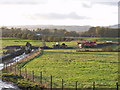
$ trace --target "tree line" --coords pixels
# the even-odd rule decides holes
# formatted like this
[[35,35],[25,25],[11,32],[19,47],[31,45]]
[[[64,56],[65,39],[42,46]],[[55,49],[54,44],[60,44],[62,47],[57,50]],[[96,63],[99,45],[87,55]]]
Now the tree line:
[[2,33],[2,37],[14,37],[23,39],[38,40],[50,41],[70,41],[74,39],[72,38],[66,38],[69,37],[119,37],[120,33],[119,35],[119,31],[120,29],[114,29],[105,27],[101,27],[97,26],[98,27],[91,27],[88,31],[80,33],[73,31],[68,31],[64,29],[44,29],[38,28],[35,30],[29,30],[26,28],[23,29],[19,28],[13,28],[1,27],[0,29]]
[[86,37],[119,37],[120,33],[119,35],[120,29],[115,29],[106,27],[102,27],[96,26],[98,27],[91,27],[88,31],[81,33],[81,36]]
[[47,42],[51,41],[49,42],[54,41],[52,42],[56,41],[54,42],[59,41],[70,41],[74,39],[70,38],[65,38],[68,37],[76,37],[77,36],[78,38],[79,34],[74,31],[72,31],[68,32],[68,31],[64,29],[59,29],[61,30],[57,29],[43,29],[37,28],[36,30],[32,30],[17,28],[10,28],[10,29],[6,27],[1,27],[0,29],[2,33],[2,37],[14,37],[24,39],[36,40],[40,40],[49,41]]

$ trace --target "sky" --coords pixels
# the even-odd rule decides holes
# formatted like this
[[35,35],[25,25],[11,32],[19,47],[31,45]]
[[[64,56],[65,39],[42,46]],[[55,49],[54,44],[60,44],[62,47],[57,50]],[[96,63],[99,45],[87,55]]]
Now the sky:
[[100,26],[105,26],[118,24],[118,4],[119,0],[0,0],[0,26],[21,25],[77,25],[84,26],[82,25]]

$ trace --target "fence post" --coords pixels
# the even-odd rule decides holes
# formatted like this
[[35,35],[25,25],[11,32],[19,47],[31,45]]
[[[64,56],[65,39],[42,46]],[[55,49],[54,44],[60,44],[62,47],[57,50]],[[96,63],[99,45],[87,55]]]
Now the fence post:
[[34,83],[34,71],[32,71],[32,79]]
[[16,73],[16,64],[15,66],[15,75]]
[[7,65],[8,64],[4,63],[5,71],[7,71]]
[[13,68],[12,70],[11,62],[10,64],[9,68],[10,66],[10,70],[12,73]]
[[51,90],[52,90],[52,74],[51,76]]
[[76,90],[77,90],[77,85],[78,81],[76,81]]
[[3,63],[4,67],[5,69],[5,63]]
[[4,67],[6,71],[6,63],[4,63]]
[[20,77],[21,75],[21,68],[19,69],[20,73]]
[[16,59],[16,63],[18,66],[18,61]]
[[116,90],[119,90],[119,85],[117,81],[116,86]]
[[63,78],[62,80],[62,90],[63,90],[64,86],[63,87],[64,83]]
[[5,63],[5,68],[7,72],[7,63]]
[[[10,64],[6,64],[5,67],[6,65],[6,69],[8,72],[12,72],[11,69]],[[7,68],[7,66],[8,66],[8,67]]]
[[42,85],[42,72],[40,72],[40,82]]
[[95,90],[95,82],[93,82],[93,90]]
[[25,76],[27,79],[27,69],[25,67]]
[[11,71],[11,72],[15,72],[14,71],[12,67],[12,65],[10,65]]

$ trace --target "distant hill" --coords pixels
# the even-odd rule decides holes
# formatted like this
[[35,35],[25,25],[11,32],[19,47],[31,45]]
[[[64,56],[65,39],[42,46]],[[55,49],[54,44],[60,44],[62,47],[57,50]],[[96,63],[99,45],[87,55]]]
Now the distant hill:
[[120,24],[115,24],[117,25],[112,25],[108,27],[110,28],[120,28]]
[[[26,28],[30,30],[37,29],[37,28],[46,29],[66,29],[68,31],[72,31],[81,32],[88,31],[90,27],[93,27],[88,25],[83,26],[71,25],[21,25],[19,26],[7,26],[5,27],[12,28],[10,27],[22,28],[22,29]],[[116,25],[105,26],[105,27],[114,28],[118,28],[118,25],[120,28],[120,24],[116,24]]]
[[39,28],[44,29],[66,29],[68,31],[74,31],[79,32],[88,31],[90,27],[91,26],[68,26],[64,25],[66,26],[62,25],[26,25],[22,26],[6,26],[9,28],[13,27],[20,28],[27,28],[31,30]]

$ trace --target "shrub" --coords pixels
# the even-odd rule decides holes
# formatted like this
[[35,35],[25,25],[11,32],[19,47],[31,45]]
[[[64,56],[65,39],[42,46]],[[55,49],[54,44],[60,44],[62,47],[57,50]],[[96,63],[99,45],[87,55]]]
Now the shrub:
[[9,82],[13,82],[15,84],[20,88],[24,89],[25,88],[31,88],[36,90],[37,89],[39,90],[43,87],[38,84],[34,82],[32,82],[29,80],[23,78],[22,76],[16,75],[12,73],[3,73],[2,78],[4,80]]
[[102,51],[113,51],[115,50],[111,47],[106,47],[102,48]]

